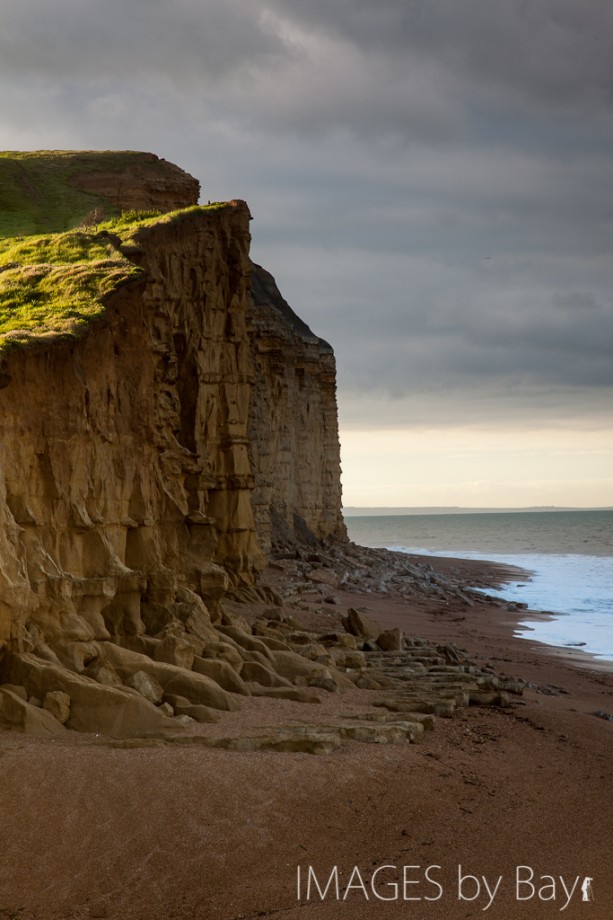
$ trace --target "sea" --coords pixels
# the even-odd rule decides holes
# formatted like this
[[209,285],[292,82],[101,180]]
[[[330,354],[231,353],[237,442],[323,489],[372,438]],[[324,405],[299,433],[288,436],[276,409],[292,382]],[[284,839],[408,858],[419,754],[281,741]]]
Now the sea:
[[527,604],[529,610],[551,612],[552,618],[535,620],[527,616],[518,625],[517,634],[546,644],[583,650],[603,660],[613,661],[613,510],[562,510],[558,511],[520,511],[453,513],[344,514],[350,539],[359,545],[388,548],[411,554],[449,556],[470,559],[481,559],[518,566],[527,573],[522,579],[505,584],[500,590],[488,589],[487,594]]

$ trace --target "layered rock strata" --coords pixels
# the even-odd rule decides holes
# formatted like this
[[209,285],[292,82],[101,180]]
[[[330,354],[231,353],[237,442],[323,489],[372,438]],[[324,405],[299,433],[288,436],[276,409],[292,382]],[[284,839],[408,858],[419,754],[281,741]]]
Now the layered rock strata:
[[112,207],[120,211],[132,210],[168,212],[197,205],[200,194],[200,185],[199,181],[175,165],[150,153],[104,153],[75,153],[71,165],[72,174],[71,181],[74,187],[109,202]]
[[303,544],[326,538],[346,540],[346,531],[341,511],[340,456],[336,402],[336,371],[334,354],[330,345],[313,333],[284,300],[271,274],[258,265],[253,265],[251,287],[251,307],[248,313],[247,326],[252,344],[254,379],[249,420],[249,448],[252,468],[255,473],[255,486],[252,498],[258,536],[263,551],[268,555],[272,545]]
[[5,387],[0,391],[2,498],[0,505],[2,543],[0,579],[0,639],[17,641],[27,620],[58,643],[137,633],[143,630],[140,606],[156,578],[172,585],[180,581],[202,593],[207,579],[224,587],[227,571],[248,579],[264,563],[256,539],[249,497],[253,479],[247,455],[247,424],[252,371],[244,320],[249,278],[249,211],[239,202],[211,215],[199,212],[143,230],[130,256],[143,267],[142,279],[110,297],[105,316],[78,342],[56,342],[53,347],[11,351],[4,367]]

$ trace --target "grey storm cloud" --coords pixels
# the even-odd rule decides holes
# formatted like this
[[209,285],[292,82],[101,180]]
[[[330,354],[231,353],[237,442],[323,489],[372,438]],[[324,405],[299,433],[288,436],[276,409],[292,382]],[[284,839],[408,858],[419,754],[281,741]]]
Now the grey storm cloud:
[[[420,389],[433,385],[450,389],[480,386],[500,389],[511,385],[612,389],[613,305],[611,297],[586,308],[585,301],[593,301],[593,295],[578,292],[561,305],[554,297],[535,291],[525,298],[496,298],[496,291],[474,293],[473,289],[457,302],[436,300],[436,308],[399,311],[387,317],[384,332],[375,316],[360,327],[359,319],[348,336],[337,336],[357,386],[374,391],[400,392]],[[376,342],[379,350],[378,361],[374,357],[372,345],[365,361],[359,346],[359,340]]]
[[123,93],[153,78],[157,92],[165,82],[185,94],[188,105],[224,90],[220,108],[246,121],[304,132],[346,127],[360,135],[376,132],[397,133],[410,139],[447,140],[480,129],[479,121],[504,104],[514,116],[523,107],[536,118],[554,109],[596,112],[611,106],[613,87],[613,9],[607,0],[377,0],[270,0],[256,5],[248,0],[134,0],[101,4],[90,0],[55,0],[52,13],[44,0],[5,0],[0,48],[0,72],[8,77],[26,74],[80,84],[84,81],[122,84]]
[[[245,197],[252,208],[254,257],[272,271],[289,303],[336,349],[345,416],[381,421],[384,402],[400,423],[436,411],[451,418],[464,397],[482,417],[602,414],[613,395],[613,270],[610,247],[613,214],[613,4],[608,0],[195,0],[54,0],[4,0],[0,48],[0,126],[5,148],[67,147],[152,149],[201,178],[205,197]],[[403,399],[412,405],[407,415],[395,411]]]
[[506,87],[512,94],[529,96],[531,104],[539,99],[566,105],[588,100],[610,104],[613,73],[610,51],[613,26],[613,7],[604,0],[497,0],[380,0],[376,4],[366,0],[272,0],[270,4],[282,13],[296,18],[317,31],[334,30],[338,37],[354,42],[367,52],[404,55],[409,54],[437,62],[441,68],[479,84],[487,91]]
[[5,0],[3,7],[3,27],[0,36],[0,74],[25,72],[75,82],[91,79],[126,79],[139,82],[154,74],[176,84],[209,79],[217,83],[226,75],[243,66],[254,66],[260,59],[277,55],[284,45],[281,39],[265,26],[254,5],[246,0],[208,0],[204,3],[193,0],[108,0],[103,4],[90,0],[55,0],[52,12],[45,0]]

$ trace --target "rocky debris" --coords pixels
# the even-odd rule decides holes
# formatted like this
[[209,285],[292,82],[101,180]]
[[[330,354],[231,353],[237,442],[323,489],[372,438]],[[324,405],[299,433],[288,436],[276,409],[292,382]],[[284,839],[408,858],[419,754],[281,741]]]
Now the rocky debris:
[[[432,566],[406,554],[383,549],[361,547],[351,543],[336,543],[318,547],[316,552],[309,548],[296,546],[288,542],[275,551],[272,564],[277,571],[283,574],[283,586],[280,592],[286,604],[298,602],[304,594],[312,593],[314,588],[312,574],[314,570],[323,589],[322,603],[328,593],[327,584],[333,582],[343,589],[362,594],[393,594],[409,600],[425,598],[439,600],[442,605],[453,604],[460,608],[497,601],[478,591],[466,586],[460,579],[434,572]],[[345,627],[349,632],[366,636],[359,625],[360,619],[367,621],[368,617],[362,609],[354,614],[347,612],[354,624]],[[507,601],[499,601],[498,606],[509,606]]]
[[[242,676],[225,660],[207,659],[197,656],[193,660],[192,669],[197,673],[204,675],[212,679],[223,689],[229,692],[245,696],[250,695],[250,691]],[[248,662],[243,662],[241,666],[243,669]]]
[[[430,731],[434,730],[435,724],[435,719],[433,715],[415,712],[409,710],[402,714],[400,721],[421,725],[424,731]],[[370,711],[347,717],[357,719],[367,722],[377,722],[386,723],[399,721],[399,716],[392,711],[379,711]]]
[[165,662],[189,670],[193,667],[196,652],[193,644],[187,637],[179,635],[167,634],[155,648],[154,657],[155,661]]
[[65,724],[68,720],[70,715],[70,697],[65,693],[59,690],[46,693],[43,702],[43,709],[51,713],[61,724]]
[[543,685],[530,681],[525,686],[530,689],[534,689],[537,693],[548,696],[553,696],[568,695],[569,691],[563,688],[554,686],[549,684]]
[[342,738],[369,743],[385,744],[390,743],[399,743],[403,741],[414,743],[419,739],[424,730],[423,724],[405,718],[381,724],[343,725],[339,729]]
[[[386,553],[329,544],[303,558],[278,560],[283,576],[279,588],[262,585],[227,592],[228,601],[217,586],[214,616],[196,593],[167,579],[157,579],[148,594],[147,608],[137,631],[96,639],[73,622],[71,643],[66,632],[61,640],[61,659],[47,643],[35,644],[33,651],[5,652],[1,667],[4,678],[0,725],[25,731],[95,731],[115,738],[158,737],[173,743],[198,743],[235,750],[260,750],[326,753],[349,741],[381,744],[415,742],[441,718],[451,718],[458,706],[509,706],[513,695],[522,694],[524,682],[494,673],[487,661],[476,663],[452,643],[437,644],[406,635],[399,628],[385,629],[361,609],[350,607],[331,629],[305,625],[300,621],[304,585],[314,592],[321,578],[353,579],[353,564],[361,570],[364,558],[370,560],[370,571],[386,581],[390,590],[403,590],[394,579],[407,579],[411,563]],[[339,694],[358,688],[369,692],[370,711],[358,716],[340,716],[331,724],[282,726],[270,734],[222,739],[207,735],[206,725],[241,707],[241,700],[257,697],[317,705],[327,693]],[[445,580],[446,594],[468,590],[451,579]],[[136,623],[134,607],[129,622]],[[308,577],[315,566],[317,578]]]
[[404,646],[404,636],[403,631],[397,628],[381,631],[376,640],[378,647],[384,651],[400,651]]
[[[273,731],[250,735],[214,737],[203,734],[171,734],[159,740],[163,743],[187,746],[199,745],[209,748],[241,752],[268,751],[314,754],[328,754],[338,749],[344,741],[355,741],[371,744],[381,744],[418,743],[425,729],[424,724],[403,716],[392,720],[378,722],[367,718],[356,720],[341,720],[332,724],[299,724],[278,726]],[[116,746],[116,742],[109,739],[111,745]],[[134,741],[148,739],[128,739]]]
[[[10,681],[26,688],[30,704],[33,699],[42,702],[48,694],[60,690],[70,698],[70,711],[66,728],[82,732],[100,732],[116,737],[138,735],[145,733],[163,733],[171,722],[163,713],[137,691],[124,685],[116,687],[101,684],[83,674],[77,674],[62,666],[38,658],[30,653],[6,653],[1,666]],[[0,725],[11,727],[12,717],[7,718],[4,708],[0,713]]]
[[216,710],[201,704],[195,704],[191,702],[185,697],[174,694],[164,694],[164,703],[170,707],[170,715],[183,716],[188,716],[191,720],[201,723],[214,723],[220,721],[222,715]]
[[[292,652],[273,652],[270,670],[255,662],[244,662],[258,666],[284,683],[280,688],[254,683],[239,688],[243,693],[308,703],[320,702],[312,688],[334,692],[354,686],[385,690],[385,695],[372,701],[388,713],[369,713],[334,725],[313,726],[310,735],[301,728],[282,728],[271,737],[211,739],[194,742],[235,750],[268,750],[328,753],[345,740],[381,743],[416,742],[424,731],[434,727],[432,716],[450,718],[458,705],[509,705],[509,693],[521,693],[521,682],[495,676],[467,662],[456,651],[457,663],[448,664],[444,649],[418,640],[396,651],[363,652],[354,664],[341,670],[303,656],[299,650],[318,646],[316,633],[307,646],[297,641]],[[147,733],[167,737],[192,724],[218,721],[222,709],[237,709],[237,699],[205,675],[156,660],[109,643],[102,643],[105,660],[124,681],[123,693],[130,687],[148,708],[133,711],[137,699],[87,678],[63,675],[63,684],[70,692],[44,691],[55,665],[26,656],[13,662],[13,673],[23,681],[12,689],[2,688],[1,720],[6,727],[39,732],[59,731],[62,723],[81,732],[100,729],[116,737]],[[50,722],[39,708],[25,701],[29,689],[44,697],[44,708],[56,717]],[[322,637],[321,650],[330,649],[330,635]],[[289,627],[281,621],[268,621],[282,632]],[[241,648],[249,644],[247,633],[243,634]],[[151,711],[158,713],[159,722],[151,722]],[[304,629],[301,638],[309,637],[309,631]],[[234,627],[234,636],[238,636],[240,627]],[[228,673],[236,674],[225,662]]]
[[363,639],[372,639],[376,641],[382,632],[381,626],[373,620],[354,608],[349,608],[345,616],[341,617],[341,621],[348,633]]
[[[459,705],[509,706],[510,694],[521,694],[522,682],[493,674],[490,669],[473,664],[455,646],[433,644],[392,631],[397,648],[383,650],[376,642],[370,652],[354,649],[361,639],[351,634],[318,632],[304,627],[298,631],[294,617],[268,617],[266,613],[249,628],[238,618],[233,626],[227,616],[215,632],[236,648],[241,677],[227,660],[194,657],[192,670],[156,659],[160,643],[141,635],[137,644],[151,655],[107,642],[98,643],[97,668],[90,663],[81,675],[28,654],[13,657],[10,668],[13,683],[2,688],[1,722],[7,727],[39,732],[60,731],[63,724],[78,731],[102,731],[116,738],[147,734],[172,739],[191,725],[219,721],[222,712],[239,708],[239,697],[251,695],[313,704],[320,701],[317,691],[338,692],[353,687],[383,691],[372,703],[386,712],[374,711],[317,727],[284,726],[270,736],[215,739],[199,735],[199,743],[235,750],[268,750],[328,753],[344,741],[376,743],[414,742],[434,726],[434,716],[450,718]],[[291,650],[270,650],[256,635],[261,628],[279,636],[279,643]],[[120,687],[100,682],[86,672],[97,677],[108,672],[121,682]],[[31,702],[34,695],[44,700],[42,710]],[[46,689],[61,683],[62,690]]]
[[194,704],[199,704],[223,711],[235,711],[240,707],[235,697],[223,689],[213,680],[205,675],[175,665],[155,661],[143,654],[125,649],[108,642],[101,650],[124,681],[129,681],[135,672],[142,671],[162,686],[164,693],[184,696]]
[[[313,607],[307,602],[314,589],[312,573],[316,572],[316,581],[336,582],[340,589],[367,596],[370,592],[380,596],[391,595],[409,602],[437,602],[437,614],[456,615],[464,608],[484,604],[514,610],[512,603],[489,596],[483,590],[497,583],[494,574],[491,579],[481,578],[468,586],[456,569],[450,569],[450,574],[435,572],[430,564],[410,555],[381,548],[362,547],[352,543],[333,543],[319,546],[316,551],[309,547],[300,547],[288,543],[276,550],[270,568],[280,575],[282,583],[278,588],[285,605],[305,610]],[[379,647],[377,641],[384,630],[368,616],[366,605],[353,613],[349,610],[342,621],[345,629],[354,636],[358,632],[362,637],[368,629],[364,624],[370,621],[371,638],[364,638],[359,650],[372,651]],[[457,650],[446,644],[444,653],[450,662],[457,660]],[[418,644],[418,639],[403,637],[404,644]],[[507,567],[502,566],[500,578],[508,576]],[[391,637],[385,636],[383,643],[389,642]],[[321,614],[328,613],[322,605]]]
[[131,687],[152,703],[157,704],[161,703],[164,695],[164,688],[155,677],[143,670],[138,670],[128,676],[126,680],[126,686]]
[[92,661],[83,672],[83,674],[101,684],[108,686],[122,686],[121,679],[111,664],[100,657]]
[[594,712],[595,716],[601,719],[608,721],[613,721],[613,714],[607,712],[603,710],[598,710]]
[[0,726],[9,730],[38,735],[59,734],[65,731],[63,724],[50,711],[24,699],[21,694],[14,693],[4,687],[0,687]]

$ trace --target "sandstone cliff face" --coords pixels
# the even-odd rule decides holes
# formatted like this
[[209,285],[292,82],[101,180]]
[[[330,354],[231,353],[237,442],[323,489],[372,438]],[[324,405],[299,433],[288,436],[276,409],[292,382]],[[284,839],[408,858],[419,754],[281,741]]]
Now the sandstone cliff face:
[[4,374],[11,381],[0,392],[2,496],[2,568],[0,572],[0,636],[17,638],[26,619],[55,641],[90,639],[108,632],[140,632],[139,602],[147,586],[147,573],[167,571],[200,591],[202,571],[216,561],[237,577],[249,578],[264,562],[257,544],[249,495],[253,485],[247,450],[247,428],[252,370],[244,318],[250,272],[247,206],[238,202],[210,216],[199,214],[140,232],[140,249],[131,256],[145,269],[145,280],[113,295],[105,319],[91,328],[82,341],[41,351],[12,353]]
[[[240,649],[247,639],[218,633],[218,628],[233,627],[218,604],[230,585],[253,585],[274,541],[346,537],[341,517],[333,351],[314,336],[282,300],[270,275],[249,262],[249,210],[244,202],[232,202],[215,210],[188,210],[140,229],[122,250],[143,272],[107,298],[106,311],[80,339],[14,349],[2,360],[0,403],[0,684],[17,685],[26,695],[66,713],[69,727],[126,733],[158,729],[162,715],[140,686],[150,679],[195,705],[205,702],[218,708],[236,708],[226,691],[248,693],[244,680],[288,684],[261,663],[262,650]],[[4,689],[0,694],[0,719],[32,720],[33,707]]]
[[253,500],[258,537],[265,554],[270,551],[271,545],[326,538],[347,539],[341,511],[340,462],[336,401],[336,372],[334,355],[330,345],[313,334],[282,297],[271,274],[255,264],[252,272],[251,305],[248,315],[248,328],[253,347],[254,379],[249,427],[249,444],[252,467],[256,473]]

